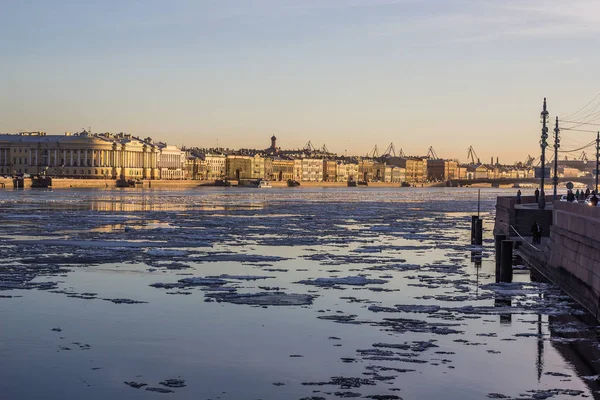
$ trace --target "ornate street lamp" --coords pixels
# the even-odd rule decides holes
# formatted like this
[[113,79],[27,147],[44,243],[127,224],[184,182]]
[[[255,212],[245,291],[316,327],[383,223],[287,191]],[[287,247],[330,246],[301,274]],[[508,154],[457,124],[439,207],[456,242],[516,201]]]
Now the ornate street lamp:
[[546,98],[544,98],[543,109],[540,115],[541,121],[543,126],[542,131],[540,143],[541,149],[541,181],[540,194],[538,204],[539,209],[545,209],[545,193],[544,189],[545,169],[545,150],[548,145],[547,141],[548,137],[548,130],[547,125],[549,112],[547,110]]

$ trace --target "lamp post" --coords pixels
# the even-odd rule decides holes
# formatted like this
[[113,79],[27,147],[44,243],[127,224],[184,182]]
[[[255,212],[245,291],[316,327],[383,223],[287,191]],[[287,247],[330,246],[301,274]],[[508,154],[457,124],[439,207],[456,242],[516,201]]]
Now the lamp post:
[[598,193],[598,174],[600,166],[600,131],[596,136],[596,196]]
[[538,204],[539,209],[545,209],[545,193],[544,189],[545,169],[545,150],[548,145],[547,141],[548,135],[548,131],[547,124],[549,112],[547,111],[547,107],[546,98],[544,98],[543,109],[540,115],[542,122],[542,131],[540,143],[541,149],[541,180],[540,195],[539,199]]
[[556,201],[557,199],[558,171],[558,150],[560,147],[560,141],[559,134],[560,132],[558,120],[558,115],[556,118],[554,133],[554,171],[553,186],[554,184],[553,191],[553,200]]

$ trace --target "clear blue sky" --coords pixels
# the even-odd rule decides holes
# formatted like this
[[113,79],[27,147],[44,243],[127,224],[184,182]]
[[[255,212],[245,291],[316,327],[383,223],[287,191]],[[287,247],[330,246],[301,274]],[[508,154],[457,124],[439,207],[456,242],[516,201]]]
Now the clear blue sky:
[[[548,97],[551,116],[570,114],[600,92],[600,0],[254,0],[26,1],[3,0],[0,16],[0,133],[34,129],[59,134],[91,126],[94,132],[121,131],[187,145],[237,147],[267,147],[274,132],[283,148],[301,147],[309,140],[339,153],[365,154],[376,144],[383,149],[391,142],[409,154],[425,154],[431,144],[440,156],[465,160],[468,146],[472,144],[483,161],[495,156],[508,163],[538,152],[539,114],[543,97]],[[593,134],[564,133],[563,145],[587,143]]]

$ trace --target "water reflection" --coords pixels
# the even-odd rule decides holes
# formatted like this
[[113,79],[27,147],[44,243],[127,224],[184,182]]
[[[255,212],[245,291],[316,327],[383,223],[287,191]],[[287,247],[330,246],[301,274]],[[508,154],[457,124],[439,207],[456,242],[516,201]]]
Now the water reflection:
[[598,345],[599,335],[596,323],[590,315],[580,316],[568,315],[550,316],[548,318],[548,323],[551,339],[552,347],[556,349],[561,356],[574,368],[578,376],[585,377],[583,380],[593,394],[595,399],[600,399],[600,382],[598,378],[600,377],[600,349]]

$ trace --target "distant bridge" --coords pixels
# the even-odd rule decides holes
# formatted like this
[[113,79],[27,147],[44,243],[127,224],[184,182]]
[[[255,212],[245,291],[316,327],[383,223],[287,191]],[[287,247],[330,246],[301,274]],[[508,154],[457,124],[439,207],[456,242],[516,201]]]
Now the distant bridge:
[[[493,187],[506,186],[504,185],[527,184],[540,184],[540,178],[501,178],[497,179],[483,178],[477,179],[453,179],[446,181],[446,186],[457,187],[467,186],[477,184],[489,184]],[[562,186],[568,182],[578,183],[592,187],[595,185],[595,177],[583,177],[579,178],[559,178],[559,185]],[[545,178],[546,185],[552,185],[552,178]]]

